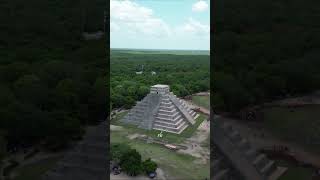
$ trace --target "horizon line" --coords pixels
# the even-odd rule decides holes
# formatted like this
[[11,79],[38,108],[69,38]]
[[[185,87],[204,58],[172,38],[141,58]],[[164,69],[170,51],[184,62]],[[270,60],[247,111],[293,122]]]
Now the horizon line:
[[210,51],[210,48],[209,50],[207,49],[153,49],[149,48],[151,49],[147,48],[111,48],[110,46],[110,49],[118,49],[133,50],[173,50],[174,52],[174,50],[178,51],[176,50],[185,51]]

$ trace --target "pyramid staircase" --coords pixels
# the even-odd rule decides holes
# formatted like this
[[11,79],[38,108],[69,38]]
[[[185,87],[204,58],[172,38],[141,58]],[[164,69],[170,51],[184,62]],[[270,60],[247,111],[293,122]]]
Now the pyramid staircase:
[[140,128],[147,129],[153,129],[172,133],[179,134],[189,126],[195,124],[195,119],[199,116],[196,112],[189,108],[187,104],[182,100],[176,97],[171,91],[167,93],[160,94],[156,93],[150,93],[135,105],[129,112],[121,121],[135,125],[136,125]]
[[[254,148],[250,144],[247,139],[242,137],[237,130],[235,130],[229,123],[222,122],[215,120],[214,122],[213,131],[214,135],[213,136],[215,145],[219,148],[224,155],[231,163],[234,167],[238,171],[242,174],[245,179],[251,180],[276,180],[286,171],[286,167],[278,167],[274,161],[267,158],[265,154],[260,153]],[[215,176],[214,180],[222,179],[226,179],[228,173],[225,169],[219,170],[217,169],[219,161],[215,161],[213,167],[216,170],[214,174],[215,175],[221,174],[221,176]]]

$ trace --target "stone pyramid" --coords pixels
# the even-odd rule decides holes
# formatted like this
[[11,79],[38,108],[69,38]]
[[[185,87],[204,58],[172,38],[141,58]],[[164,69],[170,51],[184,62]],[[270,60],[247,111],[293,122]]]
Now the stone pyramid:
[[195,124],[195,120],[199,115],[194,111],[182,100],[176,97],[170,90],[168,85],[158,84],[150,87],[150,93],[146,96],[132,108],[129,112],[121,121],[127,123],[136,125],[140,128],[151,130],[152,129],[165,131],[167,132],[179,134],[189,126]]

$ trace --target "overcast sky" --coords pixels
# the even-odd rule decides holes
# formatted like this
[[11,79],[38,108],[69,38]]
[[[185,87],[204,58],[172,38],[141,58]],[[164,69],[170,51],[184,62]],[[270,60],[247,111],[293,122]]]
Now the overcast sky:
[[210,50],[210,0],[110,0],[110,34],[111,48],[123,48],[146,49],[175,49]]

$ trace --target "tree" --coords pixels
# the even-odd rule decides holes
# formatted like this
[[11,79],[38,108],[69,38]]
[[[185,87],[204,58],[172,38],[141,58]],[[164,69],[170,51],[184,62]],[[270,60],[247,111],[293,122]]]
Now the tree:
[[135,176],[142,172],[143,169],[142,166],[141,156],[139,152],[138,153],[135,149],[131,149],[121,157],[120,164],[121,168],[129,175],[131,176]]
[[129,145],[122,143],[113,143],[115,144],[111,144],[110,152],[111,154],[111,160],[115,162],[116,163],[120,163],[120,161],[123,155],[124,155],[130,151],[131,150],[132,150]]
[[140,86],[137,92],[138,98],[139,99],[141,99],[148,94],[150,90],[149,89],[148,87],[143,85],[144,86]]
[[23,102],[27,102],[36,105],[40,106],[41,104],[45,104],[46,101],[48,96],[47,95],[48,90],[46,87],[40,80],[37,76],[33,75],[25,75],[21,77],[14,83],[14,91],[17,97]]
[[156,171],[157,167],[157,164],[149,158],[142,163],[143,169],[147,174],[151,173]]
[[60,107],[58,108],[63,108],[68,109],[68,111],[73,113],[75,111],[76,107],[78,104],[78,98],[75,84],[74,83],[73,79],[64,79],[60,81],[59,81],[55,89],[55,98],[56,106]]

